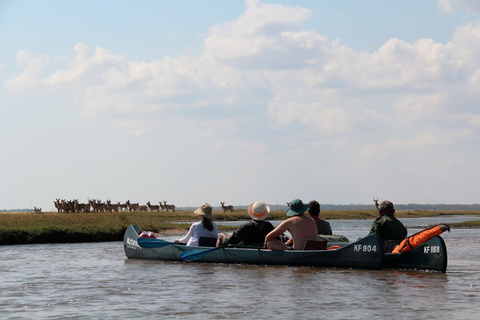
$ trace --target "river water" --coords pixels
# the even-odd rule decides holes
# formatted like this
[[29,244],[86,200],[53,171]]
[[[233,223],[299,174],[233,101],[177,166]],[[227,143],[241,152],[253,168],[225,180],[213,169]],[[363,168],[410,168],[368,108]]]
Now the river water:
[[[231,265],[133,260],[126,259],[121,242],[0,246],[0,319],[130,319],[142,317],[161,319],[379,319],[390,317],[398,319],[478,319],[480,312],[480,254],[477,245],[480,239],[480,229],[456,229],[442,235],[448,248],[448,265],[446,273],[398,270],[360,270],[299,267]],[[342,234],[353,240],[366,234],[371,221],[338,221],[332,220],[331,224],[335,234]],[[439,223],[469,220],[469,217],[442,217],[438,218],[400,219],[408,226],[427,226]],[[409,236],[421,229],[409,227]]]

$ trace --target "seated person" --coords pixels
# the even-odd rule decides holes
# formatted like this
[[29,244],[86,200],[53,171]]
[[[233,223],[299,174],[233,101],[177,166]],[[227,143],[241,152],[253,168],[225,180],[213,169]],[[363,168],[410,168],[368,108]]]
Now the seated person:
[[332,230],[329,222],[323,219],[319,219],[320,209],[320,205],[317,201],[313,200],[309,202],[309,206],[308,213],[311,218],[315,221],[317,228],[317,232],[318,234],[327,235],[333,235]]
[[399,242],[406,238],[407,234],[407,230],[401,221],[398,220],[394,215],[395,211],[393,203],[387,200],[380,202],[380,204],[376,203],[379,214],[378,218],[372,222],[369,234],[378,234],[383,242],[388,241],[394,240]]
[[213,238],[217,239],[218,235],[218,231],[217,226],[213,221],[212,207],[209,203],[204,203],[201,207],[194,211],[194,214],[199,217],[200,221],[193,224],[190,228],[186,236],[182,238],[174,240],[176,242],[185,244],[188,246],[199,246],[199,239],[202,237],[209,238]]
[[[291,201],[289,206],[286,211],[286,214],[289,218],[285,220],[265,237],[265,243],[268,249],[277,250],[287,250],[292,249],[299,250],[303,250],[306,241],[310,239],[318,239],[317,228],[315,222],[309,217],[304,214],[309,208],[309,206],[304,204],[299,198]],[[289,231],[292,236],[285,244],[280,241],[275,239],[286,231]],[[291,243],[292,247],[289,246]]]
[[248,206],[248,214],[252,219],[241,226],[230,236],[225,233],[220,234],[217,242],[217,246],[225,246],[229,244],[236,244],[256,246],[263,247],[265,236],[275,228],[269,221],[265,221],[270,212],[270,207],[263,202],[255,202]]

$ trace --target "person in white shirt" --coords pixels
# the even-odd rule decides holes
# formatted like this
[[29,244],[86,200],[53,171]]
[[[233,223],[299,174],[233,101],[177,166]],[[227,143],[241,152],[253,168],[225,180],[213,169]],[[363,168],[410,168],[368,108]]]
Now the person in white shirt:
[[174,240],[175,242],[185,244],[188,246],[199,246],[199,240],[201,237],[218,239],[218,230],[217,226],[213,221],[212,207],[209,203],[204,203],[201,207],[193,212],[199,217],[200,221],[193,224],[190,228],[187,234],[182,238]]

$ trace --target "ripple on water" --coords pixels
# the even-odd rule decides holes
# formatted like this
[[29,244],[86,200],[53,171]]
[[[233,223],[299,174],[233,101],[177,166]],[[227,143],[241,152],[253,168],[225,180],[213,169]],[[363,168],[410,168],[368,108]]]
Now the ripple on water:
[[[478,304],[480,293],[477,285],[480,281],[480,257],[476,245],[480,230],[453,230],[443,235],[448,247],[449,265],[446,273],[416,271],[327,269],[299,267],[230,265],[133,260],[125,259],[122,242],[75,244],[4,246],[0,248],[0,307],[2,319],[63,318],[82,319],[91,317],[107,319],[132,318],[151,316],[163,319],[250,319],[289,318],[316,319],[320,318],[353,319],[361,318],[382,319],[388,314],[398,319],[417,318],[435,318],[474,319],[480,311]],[[352,224],[345,228],[352,234],[360,234],[364,232]]]

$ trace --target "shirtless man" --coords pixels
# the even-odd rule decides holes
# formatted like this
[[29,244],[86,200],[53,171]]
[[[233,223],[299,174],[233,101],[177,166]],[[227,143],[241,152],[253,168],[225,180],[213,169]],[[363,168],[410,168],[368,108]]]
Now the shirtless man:
[[[298,250],[302,250],[307,239],[318,239],[316,223],[309,217],[303,214],[309,209],[309,206],[304,204],[300,199],[295,199],[290,202],[290,206],[286,209],[286,214],[289,218],[285,220],[265,237],[265,243],[268,249],[275,250],[287,250],[291,249]],[[292,238],[288,240],[286,244],[284,244],[275,238],[283,234],[285,231],[289,231],[292,236]],[[292,247],[289,247],[288,244],[292,244]]]

